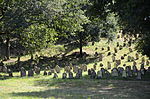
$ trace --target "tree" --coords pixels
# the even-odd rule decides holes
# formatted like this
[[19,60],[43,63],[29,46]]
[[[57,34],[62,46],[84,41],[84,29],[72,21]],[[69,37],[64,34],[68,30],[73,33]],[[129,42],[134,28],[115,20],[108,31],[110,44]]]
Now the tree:
[[149,15],[150,9],[150,5],[149,7],[150,3],[149,0],[114,0],[114,3],[112,9],[113,7],[113,11],[117,13],[119,17],[119,22],[122,27],[122,28],[124,32],[125,33],[131,35],[135,35],[139,34],[137,47],[142,53],[147,55],[150,56],[150,38],[149,40],[150,34],[150,13]]

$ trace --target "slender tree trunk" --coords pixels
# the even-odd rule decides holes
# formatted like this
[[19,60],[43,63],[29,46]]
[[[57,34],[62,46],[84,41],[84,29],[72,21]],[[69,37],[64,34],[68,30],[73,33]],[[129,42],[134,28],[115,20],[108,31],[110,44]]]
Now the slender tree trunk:
[[80,40],[79,41],[80,45],[79,43],[80,47],[80,58],[84,57],[83,56],[82,49],[83,44],[82,46],[82,32],[80,32],[79,34]]
[[19,71],[20,69],[20,53],[18,53],[17,67]]
[[8,36],[6,39],[6,55],[5,53],[6,57],[6,61],[7,60],[11,59],[9,58],[10,56],[10,38]]

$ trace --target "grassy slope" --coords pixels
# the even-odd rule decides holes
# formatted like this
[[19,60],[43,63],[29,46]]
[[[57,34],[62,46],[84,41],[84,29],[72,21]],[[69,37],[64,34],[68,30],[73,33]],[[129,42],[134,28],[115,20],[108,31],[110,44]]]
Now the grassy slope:
[[[43,76],[41,75],[33,77],[27,77],[21,78],[16,76],[19,76],[19,73],[14,73],[15,77],[13,78],[7,78],[3,80],[0,80],[0,99],[31,99],[35,98],[39,99],[40,98],[61,99],[125,99],[123,98],[130,99],[134,99],[132,98],[139,99],[149,99],[150,97],[150,82],[148,81],[137,81],[132,79],[128,79],[124,80],[124,79],[115,80],[114,78],[105,80],[106,79],[100,80],[92,80],[87,77],[87,73],[88,72],[84,73],[85,78],[84,76],[82,79],[78,79],[68,80],[70,79],[64,80],[60,79],[62,74],[63,73],[59,74],[59,78],[57,79],[52,79],[52,76]],[[105,57],[103,62],[105,68],[107,61],[111,61],[111,56],[107,56],[107,54],[106,50],[102,51],[101,50],[102,47],[106,48],[108,45],[107,43],[106,45],[106,41],[102,41],[98,43],[97,43],[93,46],[90,45],[85,47],[84,48],[83,50],[90,54],[89,58],[93,58],[93,55],[95,51],[94,49],[98,46],[98,52],[105,53]],[[117,59],[120,59],[120,56],[126,53],[127,55],[128,51],[128,48],[123,48],[123,49],[119,51],[117,55]],[[97,67],[100,68],[99,66],[99,62],[95,60],[94,59],[93,62],[88,63],[88,68],[89,68],[93,67],[94,61],[98,63]],[[127,62],[127,56],[122,62],[121,66],[125,63],[128,65],[132,65],[132,62]],[[138,68],[140,66],[141,58],[144,57],[147,59],[149,59],[145,56],[140,55],[140,59],[135,62],[139,63],[137,64]],[[116,43],[112,43],[111,45],[110,43],[111,49],[112,53],[113,51],[114,46],[116,46]],[[135,55],[136,51],[133,52],[128,54],[132,56]],[[69,53],[67,54],[69,54],[75,51],[79,51],[76,49]],[[29,57],[24,57],[21,59],[25,60]],[[123,41],[119,40],[117,41],[121,42]]]

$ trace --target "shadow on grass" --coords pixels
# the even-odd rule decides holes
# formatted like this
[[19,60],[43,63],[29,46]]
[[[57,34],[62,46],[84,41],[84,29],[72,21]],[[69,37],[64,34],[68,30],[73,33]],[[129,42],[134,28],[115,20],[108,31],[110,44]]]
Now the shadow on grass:
[[134,81],[116,80],[105,80],[87,79],[83,78],[81,79],[43,79],[35,81],[35,86],[39,86],[46,87],[46,90],[41,91],[25,92],[10,93],[14,96],[19,96],[24,97],[22,96],[37,98],[50,98],[59,99],[57,98],[66,99],[135,99],[149,99],[150,97],[150,82],[146,81]]

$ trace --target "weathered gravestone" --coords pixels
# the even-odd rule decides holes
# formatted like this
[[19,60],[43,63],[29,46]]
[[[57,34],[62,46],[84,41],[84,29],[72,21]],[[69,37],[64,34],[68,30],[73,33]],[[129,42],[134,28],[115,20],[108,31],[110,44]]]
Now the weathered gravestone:
[[9,68],[8,71],[9,77],[13,77],[13,74],[11,70]]
[[31,70],[28,70],[28,76],[31,77],[29,76],[34,76],[34,72],[33,69],[29,69]]
[[118,52],[116,47],[115,49],[114,47],[114,53],[117,53]]
[[73,66],[73,72],[76,73],[78,72],[78,67],[77,66]]
[[39,75],[40,73],[40,68],[36,66],[34,69],[35,73],[35,74]]
[[96,73],[94,69],[91,69],[91,73],[90,78],[92,78],[92,79],[96,78]]
[[133,67],[133,75],[136,76],[137,76],[138,69],[137,69],[136,65],[133,65],[132,69]]
[[135,55],[137,61],[139,58],[139,54],[137,53]]
[[103,56],[101,52],[99,55],[99,61],[102,61],[103,60]]
[[66,79],[67,77],[67,73],[63,73],[62,75],[62,79]]
[[69,79],[73,79],[74,77],[73,78],[73,73],[71,72],[69,72]]
[[113,68],[111,74],[112,77],[118,77],[118,72],[117,68]]
[[21,70],[20,73],[21,77],[27,76],[26,75],[26,71],[23,66],[22,68],[21,66]]
[[60,67],[57,65],[56,64],[55,71],[58,73],[60,73]]
[[115,56],[112,56],[112,62],[115,62]]
[[107,50],[110,51],[110,47],[108,45]]
[[132,75],[131,66],[126,66],[126,69],[125,69],[127,73],[127,76],[132,77]]
[[103,77],[102,74],[101,70],[97,72],[97,79],[101,79]]
[[123,78],[127,78],[127,74],[125,70],[122,71],[122,76]]
[[88,69],[88,75],[91,75],[91,69]]
[[118,67],[118,74],[121,76],[123,74],[124,68],[122,67]]
[[141,80],[142,79],[141,74],[141,73],[142,72],[138,71],[136,79],[139,80]]
[[109,62],[107,62],[107,68],[110,69],[111,69],[111,63]]

